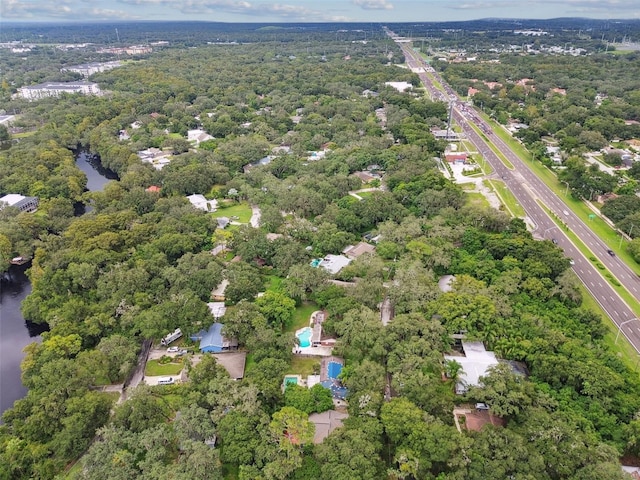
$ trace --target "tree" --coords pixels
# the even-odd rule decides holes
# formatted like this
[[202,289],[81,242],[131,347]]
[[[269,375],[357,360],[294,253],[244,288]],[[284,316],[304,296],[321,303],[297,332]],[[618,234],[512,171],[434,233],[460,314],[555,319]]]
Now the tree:
[[255,302],[259,308],[260,312],[267,320],[272,327],[279,330],[289,325],[292,319],[295,308],[295,301],[280,291],[269,290],[260,297]]
[[285,392],[285,404],[295,408],[308,414],[315,413],[320,413],[332,409],[334,405],[331,391],[320,384],[317,384],[310,388],[297,385],[287,385]]
[[383,478],[383,463],[380,458],[378,449],[380,444],[363,432],[356,429],[340,428],[326,439],[316,448],[316,457],[322,468],[320,480],[366,480],[378,478]]
[[526,410],[528,406],[533,404],[535,394],[533,384],[527,381],[525,377],[512,371],[510,365],[501,363],[490,368],[486,375],[480,377],[480,387],[472,387],[469,392],[470,397],[486,403],[490,408],[492,413],[501,417],[513,417]]

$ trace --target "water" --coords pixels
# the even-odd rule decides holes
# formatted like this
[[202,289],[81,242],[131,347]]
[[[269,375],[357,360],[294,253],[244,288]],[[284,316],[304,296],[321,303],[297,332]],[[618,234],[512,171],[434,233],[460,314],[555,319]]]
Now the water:
[[20,363],[24,355],[23,351],[24,347],[33,342],[37,342],[41,340],[40,334],[46,330],[46,326],[25,322],[20,310],[21,301],[31,292],[31,285],[25,273],[27,265],[12,266],[4,276],[0,278],[0,414],[12,406],[15,400],[23,397],[26,393],[26,388],[22,385],[20,375]]
[[102,191],[107,182],[111,180],[117,180],[118,178],[116,173],[103,167],[100,163],[99,157],[91,155],[91,154],[81,150],[77,152],[76,161],[76,166],[86,174],[87,178],[87,184],[86,189],[89,191]]
[[[0,415],[7,409],[13,405],[14,401],[25,396],[27,389],[22,385],[20,363],[24,357],[23,348],[34,341],[39,342],[41,333],[46,330],[46,326],[34,324],[24,320],[20,309],[21,301],[31,292],[31,285],[25,271],[29,264],[20,266],[12,266],[9,271],[4,277],[0,273]],[[94,191],[101,191],[108,181],[119,179],[115,173],[102,167],[97,157],[79,150],[76,154],[76,164],[87,176],[87,190]],[[84,213],[84,209],[79,209],[78,214]]]

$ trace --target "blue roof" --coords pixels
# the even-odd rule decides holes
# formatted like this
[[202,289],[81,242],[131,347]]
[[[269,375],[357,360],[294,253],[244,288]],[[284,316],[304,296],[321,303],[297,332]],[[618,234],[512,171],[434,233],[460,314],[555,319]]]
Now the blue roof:
[[221,332],[222,330],[223,324],[216,322],[211,325],[208,331],[202,331],[195,335],[192,339],[200,338],[200,342],[199,349],[204,352],[222,352],[224,344],[224,339]]

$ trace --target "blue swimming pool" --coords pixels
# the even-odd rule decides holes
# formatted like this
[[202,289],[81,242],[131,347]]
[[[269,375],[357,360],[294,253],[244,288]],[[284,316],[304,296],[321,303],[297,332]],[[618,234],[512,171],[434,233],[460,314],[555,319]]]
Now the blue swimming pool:
[[343,365],[339,363],[335,362],[329,362],[327,366],[327,376],[331,379],[337,379],[341,372],[342,371]]
[[310,338],[311,340],[312,330],[310,327],[305,327],[296,333],[296,337],[298,338],[300,347],[308,347],[311,345]]

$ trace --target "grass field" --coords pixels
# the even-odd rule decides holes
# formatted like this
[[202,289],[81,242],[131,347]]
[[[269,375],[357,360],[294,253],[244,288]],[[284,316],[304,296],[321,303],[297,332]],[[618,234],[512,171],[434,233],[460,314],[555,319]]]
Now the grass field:
[[309,325],[310,317],[312,313],[318,309],[316,304],[312,302],[305,302],[295,310],[292,322],[285,330],[287,332],[294,332],[299,329]]
[[154,376],[175,375],[179,374],[183,370],[184,365],[180,359],[178,363],[159,364],[158,360],[149,360],[146,365],[145,372],[145,376]]
[[318,358],[308,357],[293,356],[290,367],[289,371],[286,373],[295,374],[299,374],[305,377],[309,375],[317,374],[320,370],[320,361]]
[[249,223],[252,214],[251,207],[246,203],[232,204],[234,205],[226,206],[224,202],[220,202],[216,211],[212,213],[214,218],[225,217],[239,217],[232,220],[242,223]]
[[486,198],[482,193],[476,192],[465,192],[466,194],[467,204],[470,205],[486,208],[490,208],[490,204]]
[[523,218],[527,215],[523,207],[518,203],[516,198],[511,192],[503,181],[497,180],[485,180],[499,197],[501,201],[505,206],[507,210],[513,217]]

